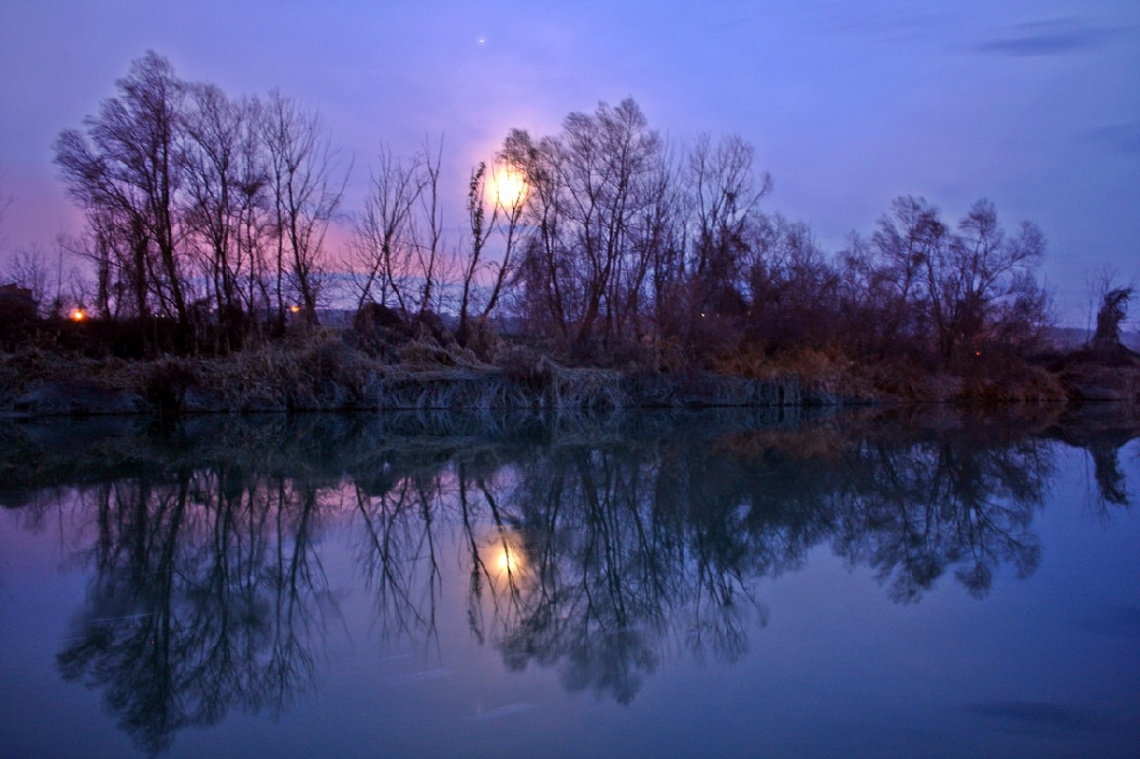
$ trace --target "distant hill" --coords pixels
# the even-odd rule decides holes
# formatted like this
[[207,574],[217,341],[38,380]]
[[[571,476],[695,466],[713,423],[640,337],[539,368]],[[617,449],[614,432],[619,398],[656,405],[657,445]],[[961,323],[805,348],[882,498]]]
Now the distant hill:
[[1080,348],[1086,344],[1093,333],[1089,330],[1084,328],[1066,327],[1056,327],[1049,330],[1051,342],[1059,349],[1064,350],[1075,350]]
[[[1086,345],[1092,335],[1092,331],[1084,328],[1068,327],[1058,327],[1051,330],[1051,337],[1055,346],[1062,350],[1077,350]],[[1140,352],[1140,331],[1134,330],[1124,330],[1122,334],[1122,343],[1132,351]]]

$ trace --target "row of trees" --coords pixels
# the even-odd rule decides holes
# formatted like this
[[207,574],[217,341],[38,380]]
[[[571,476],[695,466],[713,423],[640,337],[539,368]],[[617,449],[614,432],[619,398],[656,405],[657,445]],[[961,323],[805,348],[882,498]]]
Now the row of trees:
[[1025,348],[1034,344],[1049,316],[1049,296],[1033,276],[1046,248],[1039,228],[1024,222],[1014,234],[1001,229],[993,203],[980,199],[953,228],[923,198],[899,197],[868,239],[856,237],[840,255],[830,259],[817,245],[809,226],[760,211],[758,202],[772,189],[768,174],[753,171],[753,148],[736,136],[714,142],[705,136],[688,153],[671,149],[648,125],[635,104],[629,99],[613,110],[603,104],[593,115],[571,114],[559,135],[536,140],[523,131],[513,131],[504,144],[503,158],[524,172],[529,190],[524,217],[528,233],[517,279],[524,285],[519,306],[528,327],[573,351],[611,353],[632,346],[680,344],[687,354],[736,350],[744,344],[770,349],[804,344],[877,354],[898,350],[927,353],[949,360],[998,345]]
[[[214,336],[217,349],[230,350],[252,331],[283,328],[291,312],[315,321],[318,307],[330,302],[329,283],[339,271],[355,286],[354,305],[383,304],[405,318],[447,310],[461,311],[464,333],[468,314],[484,321],[498,307],[512,271],[511,251],[519,231],[522,204],[504,201],[494,190],[496,167],[482,164],[472,172],[466,207],[469,236],[462,241],[450,240],[444,225],[440,183],[442,147],[429,141],[410,158],[382,148],[360,213],[353,215],[339,213],[349,170],[340,166],[320,116],[274,90],[265,98],[230,98],[214,85],[181,81],[167,60],[152,52],[132,64],[129,74],[117,82],[117,91],[80,129],[63,130],[54,144],[55,160],[71,195],[86,212],[90,235],[74,248],[94,264],[95,282],[86,292],[97,315],[111,319],[161,320],[177,325],[181,348],[200,343],[203,335]],[[342,250],[330,250],[325,235],[337,222],[347,222],[352,229]],[[508,238],[505,252],[497,241],[501,230]]]
[[117,83],[119,94],[103,102],[98,115],[86,118],[83,130],[64,130],[55,142],[55,159],[71,194],[86,211],[91,235],[84,251],[96,266],[95,308],[101,316],[113,318],[162,318],[174,321],[185,335],[204,322],[218,324],[223,341],[239,337],[251,319],[283,324],[288,310],[296,305],[311,315],[317,308],[325,257],[324,239],[340,203],[348,172],[338,170],[328,134],[318,115],[275,91],[266,98],[229,98],[215,85],[184,82],[176,77],[168,61],[151,51],[132,65],[129,75]]
[[765,352],[801,344],[871,356],[900,351],[953,361],[997,347],[1031,348],[1049,317],[1049,297],[1033,276],[1044,252],[1043,236],[1032,223],[1004,231],[991,202],[979,200],[955,226],[922,198],[899,197],[868,239],[856,237],[837,257],[824,254],[807,225],[761,211],[759,202],[772,190],[770,176],[754,168],[754,149],[738,136],[699,138],[689,150],[670,144],[656,132],[633,100],[567,116],[559,134],[541,137],[513,129],[490,165],[480,164],[471,172],[462,231],[448,234],[440,185],[442,147],[429,141],[409,158],[383,148],[344,251],[329,251],[324,238],[338,214],[346,181],[319,116],[274,91],[266,98],[229,98],[213,85],[182,82],[164,58],[148,52],[117,85],[118,90],[80,130],[65,130],[55,143],[56,161],[71,192],[87,212],[91,233],[84,251],[96,266],[95,309],[105,317],[163,317],[189,336],[209,325],[220,349],[230,349],[254,328],[284,326],[290,309],[314,319],[330,272],[343,271],[355,285],[355,307],[377,304],[411,319],[431,311],[455,314],[461,344],[502,316],[562,358],[587,361],[690,362],[744,349]]
[[1034,223],[1023,222],[1013,234],[1001,228],[993,203],[979,199],[953,228],[941,220],[938,210],[920,198],[906,197],[895,200],[891,214],[882,218],[869,241],[856,239],[843,264],[850,290],[847,299],[862,325],[863,345],[880,351],[897,344],[932,350],[945,360],[998,348],[1027,349],[1041,345],[1044,328],[1051,323],[1051,295],[1033,276],[1045,253],[1044,237]]

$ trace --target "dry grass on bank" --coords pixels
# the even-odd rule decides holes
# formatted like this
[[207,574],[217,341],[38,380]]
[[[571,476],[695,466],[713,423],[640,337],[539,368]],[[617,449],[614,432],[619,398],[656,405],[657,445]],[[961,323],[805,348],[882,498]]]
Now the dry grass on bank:
[[81,355],[48,350],[35,346],[30,346],[11,353],[0,352],[0,397],[7,398],[20,394],[36,384],[63,382],[83,383],[101,387],[122,389],[131,392],[141,392],[145,389],[146,363],[115,358],[92,358]]
[[840,353],[804,348],[767,355],[760,351],[723,356],[714,363],[712,372],[565,367],[525,345],[502,346],[493,365],[481,362],[472,352],[440,340],[425,330],[389,350],[369,350],[341,332],[314,327],[222,357],[159,357],[143,360],[100,358],[31,346],[0,355],[0,409],[33,415],[162,412],[204,412],[469,409],[487,416],[524,408],[596,413],[635,407],[781,406],[842,404],[850,402],[986,402],[1061,401],[1074,398],[1138,397],[1140,370],[1076,366],[1061,372],[1019,361],[977,365],[955,374],[933,370],[907,358],[858,362]]
[[961,367],[956,371],[932,368],[905,357],[855,360],[837,351],[827,351],[811,348],[801,348],[769,354],[741,354],[719,359],[715,370],[726,375],[773,382],[794,380],[806,388],[841,397],[873,401],[954,402],[981,402],[986,403],[1063,401],[1072,396],[1062,376],[1043,367],[1020,359],[1012,359]]
[[720,357],[714,361],[714,371],[729,376],[766,382],[781,383],[791,381],[811,390],[837,396],[871,399],[875,398],[874,388],[861,381],[860,375],[854,371],[855,364],[851,359],[836,352],[829,352],[807,347],[779,352],[770,355],[761,352],[740,352],[732,355]]

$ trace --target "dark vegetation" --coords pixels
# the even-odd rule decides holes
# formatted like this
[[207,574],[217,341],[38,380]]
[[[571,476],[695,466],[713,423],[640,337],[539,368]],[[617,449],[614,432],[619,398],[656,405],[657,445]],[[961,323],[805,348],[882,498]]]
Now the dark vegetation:
[[[214,85],[182,81],[165,59],[149,52],[117,84],[117,93],[78,129],[64,130],[54,144],[57,165],[71,195],[87,214],[88,234],[68,244],[93,273],[47,305],[43,267],[23,266],[23,284],[48,314],[44,320],[0,297],[1,382],[8,399],[77,374],[172,410],[193,408],[197,389],[200,409],[388,407],[377,386],[424,372],[483,372],[502,384],[484,404],[505,405],[563,382],[608,383],[617,370],[625,383],[693,385],[717,376],[821,392],[830,399],[1061,399],[1083,393],[1067,376],[1115,368],[1115,397],[1137,397],[1137,359],[1118,343],[1131,289],[1107,292],[1094,341],[1074,361],[1049,353],[1050,296],[1035,277],[1046,243],[1034,223],[1004,228],[992,203],[980,199],[955,223],[921,197],[899,197],[866,238],[854,236],[845,250],[831,256],[819,248],[808,225],[760,210],[772,181],[754,166],[753,148],[737,136],[699,138],[690,149],[666,143],[632,100],[567,116],[559,134],[539,137],[513,129],[492,162],[471,171],[462,234],[451,240],[443,222],[440,181],[442,150],[428,141],[410,158],[382,148],[362,211],[351,216],[352,235],[338,252],[325,237],[339,219],[346,178],[319,115],[275,91],[264,97],[230,98]],[[353,306],[352,326],[335,330],[319,322],[333,300]],[[350,293],[336,292],[336,282],[351,281]],[[458,403],[460,395],[421,402]],[[84,321],[68,321],[76,307]]]

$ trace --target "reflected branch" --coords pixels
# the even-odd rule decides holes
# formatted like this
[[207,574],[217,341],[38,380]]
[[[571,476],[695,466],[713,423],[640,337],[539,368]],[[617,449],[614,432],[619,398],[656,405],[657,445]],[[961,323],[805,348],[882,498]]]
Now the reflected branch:
[[264,483],[254,478],[245,481],[235,472],[184,469],[173,473],[173,481],[139,479],[97,488],[88,503],[98,528],[90,559],[95,572],[85,608],[75,622],[75,641],[57,655],[63,677],[103,689],[107,704],[142,749],[154,755],[170,747],[175,733],[184,727],[217,723],[232,708],[278,714],[317,680],[314,656],[323,635],[328,585],[312,542],[319,506],[312,488],[297,491],[283,481]]

